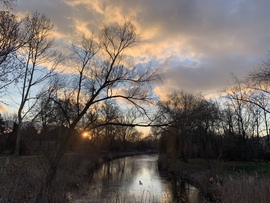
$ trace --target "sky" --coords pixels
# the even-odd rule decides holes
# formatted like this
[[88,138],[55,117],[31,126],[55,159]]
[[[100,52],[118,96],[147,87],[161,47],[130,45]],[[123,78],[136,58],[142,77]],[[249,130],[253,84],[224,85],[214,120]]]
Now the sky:
[[162,76],[163,82],[155,86],[155,91],[162,99],[169,91],[182,90],[193,93],[201,93],[208,97],[219,94],[231,81],[231,73],[241,78],[265,59],[270,47],[270,0],[264,0],[140,0],[18,0],[14,11],[24,13],[37,11],[45,14],[50,18],[54,25],[55,38],[64,39],[76,38],[81,33],[88,35],[95,32],[106,23],[130,20],[136,25],[140,38],[139,46],[134,48],[129,53],[136,63],[148,63],[158,69]]

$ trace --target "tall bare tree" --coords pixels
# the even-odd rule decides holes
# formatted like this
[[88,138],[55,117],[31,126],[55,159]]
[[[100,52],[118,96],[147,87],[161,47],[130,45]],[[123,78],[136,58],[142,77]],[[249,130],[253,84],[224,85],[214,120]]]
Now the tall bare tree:
[[[26,44],[20,52],[20,61],[23,68],[23,73],[21,85],[19,88],[21,98],[20,101],[18,111],[18,128],[15,151],[14,155],[17,156],[19,155],[20,144],[21,138],[21,129],[23,120],[28,113],[31,108],[30,102],[31,99],[34,99],[31,94],[32,89],[40,85],[50,78],[56,65],[55,60],[58,53],[52,48],[53,41],[50,37],[51,29],[52,31],[53,26],[49,18],[42,14],[36,12],[32,15],[27,16],[24,22],[24,27],[28,34],[28,39]],[[25,109],[27,102],[30,107],[26,108]],[[45,69],[44,65],[48,65]],[[31,104],[34,105],[36,100],[33,101],[35,102]]]
[[[74,130],[79,128],[92,125],[92,129],[105,125],[111,125],[111,123],[98,123],[96,126],[92,119],[88,120],[87,116],[93,109],[97,111],[105,100],[120,99],[134,106],[142,113],[146,113],[145,107],[141,104],[149,104],[152,100],[150,96],[151,92],[150,87],[150,83],[158,78],[155,72],[151,67],[133,66],[126,66],[128,65],[125,59],[125,51],[135,45],[137,41],[137,36],[134,25],[128,21],[120,25],[116,23],[105,26],[101,31],[96,41],[85,38],[80,45],[72,48],[75,58],[73,66],[78,71],[76,75],[73,73],[70,80],[66,79],[65,85],[56,85],[51,95],[51,99],[56,103],[61,110],[67,124],[66,129],[61,133],[65,135],[50,163],[44,185],[43,185],[37,198],[37,202],[46,202],[48,193],[56,172],[59,163],[63,155],[66,151],[71,141],[71,134]],[[60,101],[63,98],[68,98],[70,102],[76,106],[76,111],[72,113],[66,111],[63,105]]]

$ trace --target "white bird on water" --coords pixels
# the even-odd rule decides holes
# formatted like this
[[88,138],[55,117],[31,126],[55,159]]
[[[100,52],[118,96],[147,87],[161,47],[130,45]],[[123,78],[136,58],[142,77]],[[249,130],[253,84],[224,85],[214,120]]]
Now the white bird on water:
[[143,185],[144,184],[140,181],[139,180],[139,185]]

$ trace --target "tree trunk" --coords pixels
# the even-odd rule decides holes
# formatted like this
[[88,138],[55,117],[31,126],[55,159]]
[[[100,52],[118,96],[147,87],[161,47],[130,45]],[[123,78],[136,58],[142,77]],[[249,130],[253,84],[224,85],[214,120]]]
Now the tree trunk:
[[14,154],[15,157],[19,156],[20,151],[21,137],[22,120],[21,114],[19,109],[18,118],[18,123],[16,135],[16,142]]

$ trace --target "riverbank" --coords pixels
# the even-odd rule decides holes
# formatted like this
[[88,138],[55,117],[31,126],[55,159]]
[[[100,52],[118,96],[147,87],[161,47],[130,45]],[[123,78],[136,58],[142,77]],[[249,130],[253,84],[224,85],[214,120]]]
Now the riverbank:
[[[0,198],[2,198],[2,202],[34,202],[36,196],[40,187],[44,180],[47,170],[50,157],[48,156],[24,156],[20,157],[6,156],[0,158]],[[87,183],[87,180],[91,179],[92,172],[103,163],[115,159],[128,156],[132,156],[142,154],[157,153],[153,151],[114,152],[106,152],[95,149],[82,153],[69,153],[64,156],[59,166],[53,186],[50,193],[50,202],[68,202],[69,198],[69,192],[71,191],[74,193],[81,191]]]
[[191,159],[187,162],[177,159],[168,159],[162,155],[159,159],[159,168],[164,172],[169,173],[172,178],[177,179],[176,184],[181,185],[180,182],[186,182],[194,186],[199,189],[204,202],[228,202],[249,203],[258,202],[265,203],[269,202],[270,188],[269,181],[270,183],[270,164],[263,162],[226,162],[218,160]]

